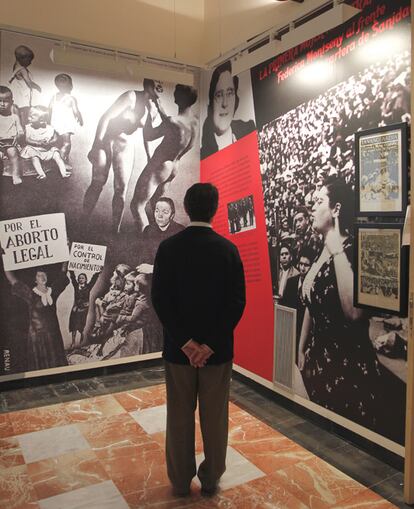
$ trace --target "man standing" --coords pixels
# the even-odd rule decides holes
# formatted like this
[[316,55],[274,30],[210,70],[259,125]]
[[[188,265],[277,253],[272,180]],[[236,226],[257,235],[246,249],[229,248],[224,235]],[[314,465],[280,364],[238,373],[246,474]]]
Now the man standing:
[[295,276],[299,274],[298,270],[293,266],[292,257],[292,251],[290,245],[285,241],[280,244],[279,252],[280,264],[278,284],[278,291],[279,299],[283,298],[285,289],[288,279]]
[[310,219],[308,208],[301,206],[296,209],[293,221],[295,233],[292,249],[293,253],[293,262],[297,264],[299,261],[300,254],[303,248],[311,249],[315,254],[315,256],[318,256],[322,250],[323,244],[321,237],[311,228]]
[[298,267],[300,273],[295,276],[288,278],[286,284],[283,296],[280,300],[278,304],[291,308],[296,309],[296,334],[297,338],[296,345],[296,362],[298,357],[298,350],[301,331],[306,307],[302,293],[303,282],[315,258],[314,252],[309,247],[304,247],[300,253]]
[[[165,361],[167,396],[167,424],[166,447],[167,470],[176,496],[189,495],[192,478],[197,474],[201,482],[203,495],[212,495],[216,492],[219,480],[224,472],[228,434],[228,405],[233,353],[233,331],[241,317],[245,306],[245,287],[243,267],[237,248],[230,242],[213,231],[211,223],[218,207],[218,191],[212,184],[198,183],[188,189],[184,199],[184,207],[191,220],[189,227],[161,243],[155,259],[152,290],[152,302],[164,329],[164,342],[163,357]],[[195,451],[195,411],[198,402],[205,458],[196,472]]]

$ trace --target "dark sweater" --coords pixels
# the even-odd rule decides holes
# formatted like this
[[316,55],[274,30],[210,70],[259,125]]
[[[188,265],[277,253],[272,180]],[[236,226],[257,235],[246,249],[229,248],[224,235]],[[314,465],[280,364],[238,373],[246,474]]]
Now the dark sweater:
[[233,331],[241,317],[245,306],[245,287],[243,267],[237,248],[232,243],[209,228],[200,226],[190,226],[183,231],[164,241],[160,245],[155,259],[152,288],[152,302],[164,328],[164,343],[163,356],[169,363],[188,364],[188,359],[180,348],[190,339],[208,345],[215,353],[208,359],[208,364],[220,364],[233,359]]

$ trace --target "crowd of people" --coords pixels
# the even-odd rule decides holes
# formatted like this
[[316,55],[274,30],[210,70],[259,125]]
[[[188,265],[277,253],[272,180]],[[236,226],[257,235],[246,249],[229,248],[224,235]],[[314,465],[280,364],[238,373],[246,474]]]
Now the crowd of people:
[[398,298],[398,282],[397,278],[384,277],[367,275],[363,275],[361,278],[361,292],[365,294],[381,296],[396,299]]
[[[154,321],[155,317],[150,303],[149,288],[149,282],[147,276],[125,264],[120,263],[115,267],[109,285],[105,294],[95,300],[95,324],[88,343],[101,343],[97,355],[103,355],[106,342],[113,337],[121,338],[126,342],[133,343],[136,354],[141,354],[154,351],[154,332],[156,328]],[[161,337],[158,337],[158,350],[162,347]]]
[[[171,198],[162,196],[155,202],[152,223],[144,228],[143,237],[145,242],[139,257],[138,265],[134,268],[124,263],[117,264],[109,281],[105,292],[95,299],[94,308],[95,323],[92,332],[81,345],[96,344],[101,345],[97,352],[97,356],[103,356],[105,352],[105,344],[112,338],[119,340],[118,344],[124,347],[128,344],[128,350],[137,355],[161,350],[162,345],[161,338],[162,332],[159,322],[154,313],[150,297],[155,256],[159,245],[161,241],[183,230],[184,226],[174,221],[175,213],[175,203]],[[88,293],[95,282],[92,281],[81,288],[82,295]],[[77,328],[81,335],[81,343],[83,339],[83,329]],[[73,285],[79,284],[71,274]],[[75,322],[75,320],[70,320],[70,324]]]
[[[378,361],[369,333],[370,319],[353,304],[354,258],[353,234],[355,182],[354,151],[354,135],[357,131],[409,120],[410,68],[409,51],[384,62],[376,63],[265,125],[259,134],[260,160],[274,295],[279,304],[296,309],[296,364],[308,396],[313,402],[399,441],[402,436],[402,416],[396,425],[382,418],[383,408],[392,406],[396,416],[404,398],[404,384]],[[379,290],[388,296],[391,282]],[[386,387],[392,387],[392,403],[387,396]]]
[[248,228],[254,227],[255,223],[253,199],[252,194],[239,200],[228,204],[228,214],[229,230],[231,234],[237,233],[244,230]]
[[[277,282],[278,276],[278,247],[283,239],[291,245],[293,262],[297,265],[299,249],[295,247],[297,236],[295,220],[298,210],[309,216],[325,179],[333,175],[341,177],[354,189],[355,183],[355,174],[353,144],[356,131],[410,120],[410,52],[404,52],[384,63],[379,62],[372,65],[314,98],[265,125],[259,133],[260,160],[268,238],[272,266],[274,294],[278,294]],[[317,253],[319,243],[313,235],[312,242]]]
[[398,254],[399,244],[398,237],[391,236],[381,237],[374,235],[367,235],[362,238],[360,247],[361,255],[361,292],[372,295],[379,295],[396,299],[398,296],[398,287],[399,259]]

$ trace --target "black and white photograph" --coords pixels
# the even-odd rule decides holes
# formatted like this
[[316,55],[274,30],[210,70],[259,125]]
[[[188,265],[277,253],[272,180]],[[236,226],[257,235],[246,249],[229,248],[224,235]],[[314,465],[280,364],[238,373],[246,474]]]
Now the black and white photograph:
[[[295,379],[301,382],[293,390],[302,395],[304,385],[309,401],[402,444],[404,439],[404,408],[407,367],[404,359],[407,336],[407,319],[396,309],[364,309],[354,304],[354,281],[357,271],[354,261],[355,239],[354,235],[356,188],[354,153],[355,133],[410,122],[410,43],[409,22],[399,25],[399,47],[389,44],[393,34],[381,34],[370,42],[369,50],[362,47],[347,55],[326,77],[316,74],[305,83],[301,72],[278,82],[276,74],[264,80],[260,75],[261,70],[271,66],[272,60],[252,69],[252,82],[258,130],[260,161],[273,292],[275,302],[301,311],[296,313],[297,347]],[[346,33],[347,27],[342,26],[326,35],[326,41]],[[384,5],[389,16],[396,7],[395,2],[386,1]],[[387,49],[380,52],[374,50],[379,47]]]
[[[199,100],[197,87],[154,80],[150,77],[136,79],[127,73],[113,74],[70,64],[56,63],[52,55],[57,43],[41,37],[1,31],[0,96],[0,221],[54,214],[64,214],[67,236],[63,245],[92,245],[106,248],[105,262],[96,273],[54,263],[45,267],[40,262],[22,270],[1,270],[0,297],[2,312],[1,350],[7,351],[7,366],[0,366],[0,374],[13,374],[75,364],[101,361],[161,352],[160,326],[152,308],[150,293],[153,263],[159,242],[189,224],[182,204],[185,190],[199,179]],[[47,309],[53,331],[34,357],[24,346],[35,329],[36,311],[42,305]],[[40,291],[39,304],[29,292],[41,275],[45,281]],[[57,344],[56,350],[46,354],[48,342]],[[43,304],[42,288],[51,297]],[[72,49],[82,59],[82,49]],[[24,283],[25,291],[17,291]]]
[[201,160],[230,145],[255,130],[253,98],[251,88],[250,72],[246,71],[240,75],[232,75],[232,65],[230,59],[216,67],[209,78],[209,83],[206,77],[203,83],[208,93],[207,111],[203,113],[201,135]]
[[256,222],[254,208],[253,195],[249,195],[238,200],[227,204],[228,222],[229,232],[232,234],[248,231],[256,228]]
[[407,126],[405,122],[397,125],[386,126],[371,130],[356,132],[355,137],[356,189],[357,197],[356,214],[363,216],[374,216],[383,215],[404,216],[407,204],[407,177],[408,173],[407,160]]
[[402,245],[402,225],[394,224],[355,224],[356,247],[355,252],[355,281],[354,285],[355,293],[354,299],[356,306],[369,308],[375,311],[392,312],[398,315],[406,316],[407,301],[406,296],[408,276],[406,268],[406,258],[405,249]]
[[[314,208],[325,179],[329,177],[340,177],[348,184],[355,193],[354,130],[357,125],[373,125],[384,124],[389,118],[385,113],[391,107],[388,103],[390,90],[394,95],[394,82],[398,77],[398,92],[405,100],[402,104],[403,110],[399,112],[399,120],[406,118],[409,113],[409,77],[408,73],[410,53],[406,51],[392,59],[372,65],[313,99],[300,105],[265,125],[259,133],[260,158],[265,205],[265,211],[272,270],[274,295],[278,295],[277,285],[279,258],[278,250],[282,241],[292,245],[296,262],[298,251],[297,244],[306,245],[314,249],[317,255],[322,246],[321,240],[312,225]],[[306,234],[299,228],[297,215],[305,216]],[[398,116],[394,111],[392,118]],[[353,103],[358,105],[353,109]]]

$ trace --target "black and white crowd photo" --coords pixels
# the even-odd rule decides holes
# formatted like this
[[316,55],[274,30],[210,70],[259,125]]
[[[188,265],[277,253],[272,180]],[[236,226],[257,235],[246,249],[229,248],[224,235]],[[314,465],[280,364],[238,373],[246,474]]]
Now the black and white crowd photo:
[[[296,391],[319,405],[403,444],[406,361],[407,325],[407,320],[390,314],[371,313],[354,306],[353,286],[354,274],[355,173],[354,150],[354,136],[357,131],[403,122],[411,124],[410,109],[410,52],[408,48],[376,59],[375,63],[355,64],[348,75],[338,72],[339,81],[324,91],[322,85],[314,95],[273,119],[263,124],[258,133],[268,243],[275,303],[296,309],[295,368]],[[376,278],[376,291],[393,294],[392,279],[382,286],[380,278]],[[260,106],[264,119],[268,105],[264,96],[255,95],[255,107]],[[305,88],[293,79],[284,89],[286,94],[301,86],[300,96]],[[370,258],[382,275],[390,264]],[[364,286],[373,284],[364,264]],[[278,102],[278,108],[283,110],[283,103]],[[274,101],[278,92],[274,89]]]
[[64,212],[69,248],[78,242],[107,247],[105,262],[100,271],[70,270],[66,264],[53,264],[13,271],[1,270],[0,291],[2,326],[1,348],[9,360],[0,370],[7,374],[154,353],[162,349],[160,324],[153,310],[150,295],[154,259],[159,243],[184,228],[188,221],[182,204],[185,190],[199,179],[199,99],[196,87],[153,80],[151,76],[135,79],[126,73],[119,75],[56,64],[50,56],[56,44],[51,40],[1,31],[0,101],[0,198],[1,220]]

